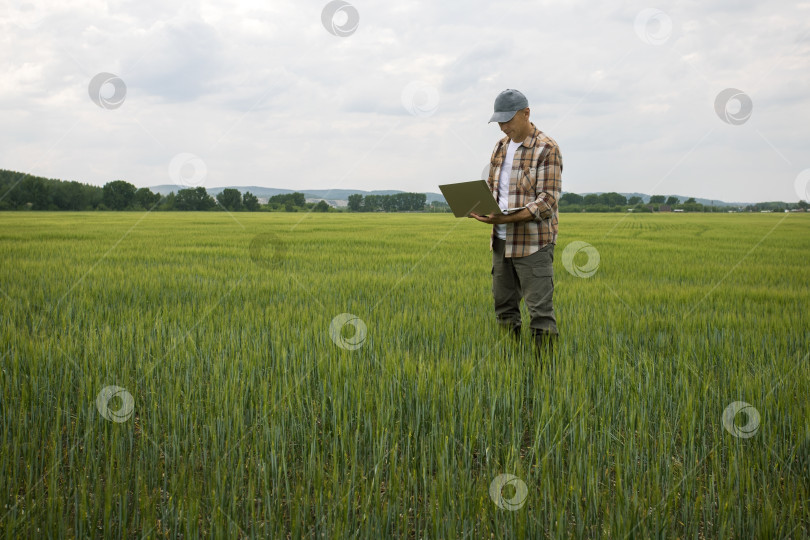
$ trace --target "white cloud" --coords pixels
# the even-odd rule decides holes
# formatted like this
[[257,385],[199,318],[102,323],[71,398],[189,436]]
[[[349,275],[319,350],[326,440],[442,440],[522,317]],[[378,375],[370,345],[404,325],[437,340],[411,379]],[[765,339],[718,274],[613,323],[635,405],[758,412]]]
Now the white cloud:
[[[343,38],[329,34],[320,22],[324,2],[163,2],[10,0],[0,12],[0,67],[6,75],[0,82],[0,109],[5,123],[0,138],[0,167],[99,184],[121,177],[143,187],[167,182],[170,159],[181,151],[199,155],[208,168],[207,186],[252,184],[294,188],[341,188],[437,191],[437,184],[476,178],[501,134],[495,124],[487,124],[495,96],[506,87],[520,88],[529,96],[533,122],[560,143],[565,163],[563,187],[572,191],[655,191],[729,200],[795,200],[792,179],[808,166],[810,130],[802,120],[810,114],[810,30],[805,7],[784,2],[663,3],[655,6],[672,20],[671,34],[661,46],[642,42],[634,27],[635,17],[648,4],[434,2],[354,3],[361,20],[355,33]],[[86,85],[99,71],[118,74],[127,84],[127,97],[120,109],[102,110],[89,99]],[[714,96],[730,86],[751,95],[754,109],[750,120],[739,127],[723,123],[714,112]],[[402,103],[402,91],[415,82],[437,89],[438,102],[429,115],[413,116]]]

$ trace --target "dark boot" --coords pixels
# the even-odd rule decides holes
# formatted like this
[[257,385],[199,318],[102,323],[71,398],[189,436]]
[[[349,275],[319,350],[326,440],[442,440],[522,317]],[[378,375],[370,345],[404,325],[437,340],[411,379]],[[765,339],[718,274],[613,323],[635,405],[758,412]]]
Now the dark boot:
[[558,335],[559,334],[552,333],[545,331],[532,329],[532,331],[539,360],[547,362],[551,362],[554,352],[555,345]]

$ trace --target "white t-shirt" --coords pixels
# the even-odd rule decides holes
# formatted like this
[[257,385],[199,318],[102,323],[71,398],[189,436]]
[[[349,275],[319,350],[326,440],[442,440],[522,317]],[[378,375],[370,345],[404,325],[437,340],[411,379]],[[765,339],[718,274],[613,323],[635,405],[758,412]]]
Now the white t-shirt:
[[[515,142],[510,139],[504,160],[500,170],[499,182],[498,203],[501,210],[504,211],[508,209],[509,189],[509,184],[515,151],[523,142]],[[498,238],[506,240],[506,224],[499,224],[495,226],[495,233]]]

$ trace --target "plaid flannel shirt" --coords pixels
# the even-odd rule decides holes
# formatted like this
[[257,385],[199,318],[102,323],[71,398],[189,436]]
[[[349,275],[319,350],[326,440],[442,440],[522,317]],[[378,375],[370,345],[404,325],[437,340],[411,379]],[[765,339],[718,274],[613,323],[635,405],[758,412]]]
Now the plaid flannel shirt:
[[[557,143],[546,135],[530,122],[534,130],[515,151],[509,183],[508,208],[526,207],[535,218],[521,223],[506,223],[506,234],[505,257],[522,257],[532,254],[548,243],[556,243],[558,227],[558,201],[561,190],[562,157]],[[498,200],[499,179],[501,167],[508,146],[509,136],[504,136],[496,145],[492,154],[489,174],[487,182],[494,198]],[[495,234],[494,224],[490,240],[490,251],[492,251]]]

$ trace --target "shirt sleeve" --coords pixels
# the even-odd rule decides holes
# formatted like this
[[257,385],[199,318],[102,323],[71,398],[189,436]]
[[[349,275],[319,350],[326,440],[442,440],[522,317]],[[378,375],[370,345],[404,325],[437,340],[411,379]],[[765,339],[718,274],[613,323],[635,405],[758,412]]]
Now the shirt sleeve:
[[558,146],[554,144],[547,147],[547,151],[542,154],[537,169],[537,191],[538,195],[534,202],[527,203],[526,208],[533,214],[535,222],[551,218],[557,210],[557,202],[560,196],[561,186],[562,158]]

